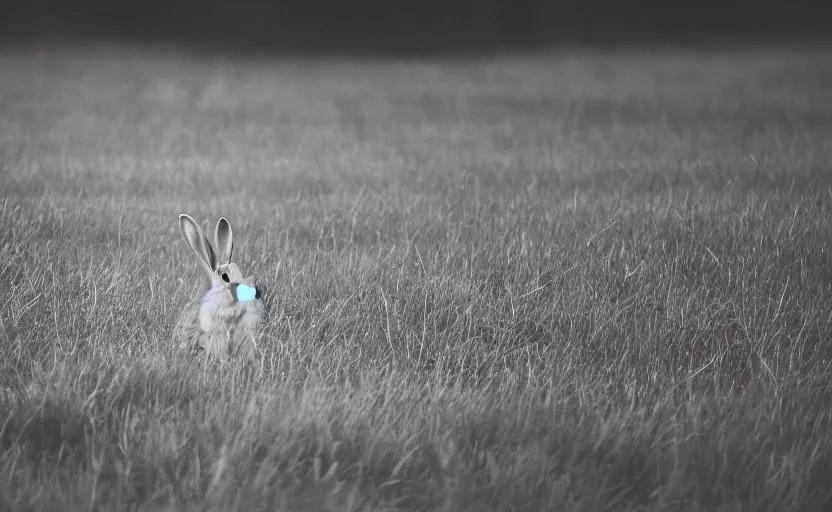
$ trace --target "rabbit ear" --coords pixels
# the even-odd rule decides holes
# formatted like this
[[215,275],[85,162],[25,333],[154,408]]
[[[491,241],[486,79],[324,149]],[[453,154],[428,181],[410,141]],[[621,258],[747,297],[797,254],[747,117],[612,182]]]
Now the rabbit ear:
[[222,216],[217,223],[215,237],[217,249],[218,263],[219,265],[230,263],[233,249],[233,235],[231,227],[228,221]]
[[213,250],[209,241],[198,224],[188,214],[181,214],[179,218],[179,223],[180,229],[186,241],[205,267],[209,274],[213,274],[217,268],[216,259]]

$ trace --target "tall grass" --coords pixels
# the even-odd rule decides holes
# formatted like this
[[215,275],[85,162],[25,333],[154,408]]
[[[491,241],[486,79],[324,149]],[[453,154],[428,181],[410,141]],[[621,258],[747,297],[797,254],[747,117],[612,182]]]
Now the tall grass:
[[[832,344],[832,265],[829,235],[832,229],[832,56],[819,50],[712,53],[566,53],[463,62],[232,61],[218,57],[90,47],[6,51],[0,58],[0,223],[0,388],[0,510],[824,510],[832,506]],[[169,336],[177,312],[200,288],[199,268],[175,227],[179,212],[188,212],[209,226],[224,214],[234,227],[238,263],[266,283],[269,313],[263,349],[256,358],[222,364],[176,351]]]

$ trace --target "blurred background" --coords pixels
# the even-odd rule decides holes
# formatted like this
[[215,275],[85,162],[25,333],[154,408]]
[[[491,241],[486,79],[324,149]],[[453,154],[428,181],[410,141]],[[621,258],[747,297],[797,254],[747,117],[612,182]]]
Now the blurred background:
[[92,0],[20,0],[0,6],[0,30],[5,40],[18,41],[81,38],[170,43],[270,51],[346,53],[474,52],[501,49],[525,49],[562,44],[719,44],[750,41],[807,42],[830,39],[830,19],[821,1],[751,0],[660,1],[560,0],[429,0],[420,1],[344,0],[151,0],[134,1]]

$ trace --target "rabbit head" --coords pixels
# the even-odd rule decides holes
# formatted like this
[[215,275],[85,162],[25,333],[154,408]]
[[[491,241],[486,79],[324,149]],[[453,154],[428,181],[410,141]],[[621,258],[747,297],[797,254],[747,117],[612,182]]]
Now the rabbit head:
[[229,283],[235,282],[239,283],[243,278],[242,272],[236,264],[231,261],[233,250],[233,233],[230,225],[224,217],[220,218],[216,226],[215,237],[217,248],[216,252],[199,225],[193,218],[186,214],[181,214],[179,218],[180,230],[187,243],[197,256],[202,266],[207,273],[212,286],[222,287]]

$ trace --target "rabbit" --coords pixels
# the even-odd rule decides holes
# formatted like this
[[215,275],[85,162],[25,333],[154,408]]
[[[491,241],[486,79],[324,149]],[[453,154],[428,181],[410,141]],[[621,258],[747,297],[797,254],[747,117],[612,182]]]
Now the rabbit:
[[235,353],[250,353],[256,348],[265,311],[261,290],[252,277],[244,278],[238,266],[231,261],[233,246],[232,230],[228,221],[222,216],[218,221],[215,233],[216,252],[198,224],[192,217],[184,213],[179,216],[179,226],[184,239],[197,256],[203,268],[208,274],[210,287],[201,298],[189,302],[177,319],[173,333],[174,342],[182,349],[201,349],[222,360]]

